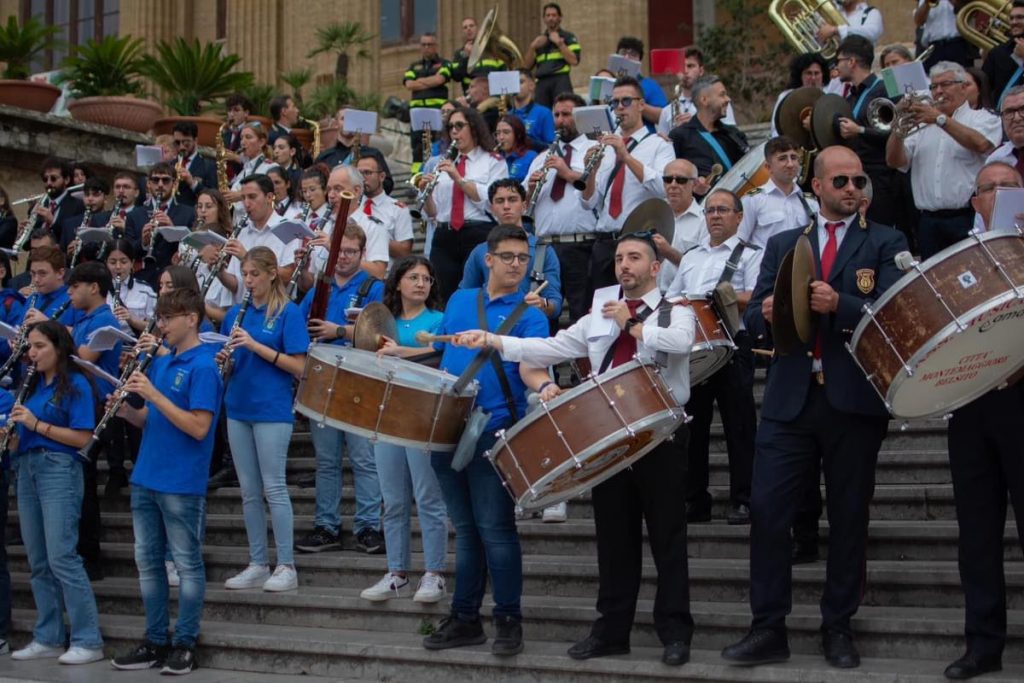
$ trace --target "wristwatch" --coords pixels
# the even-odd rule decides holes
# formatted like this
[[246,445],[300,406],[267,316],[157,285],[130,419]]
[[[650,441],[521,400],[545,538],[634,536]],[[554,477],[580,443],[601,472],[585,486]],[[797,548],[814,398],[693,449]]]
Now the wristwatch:
[[623,328],[623,331],[630,334],[633,327],[641,323],[641,320],[635,317],[632,317],[627,320]]
[[339,325],[336,329],[336,339],[345,339],[345,325]]
[[936,119],[936,125],[941,128],[944,128],[948,121],[948,116],[944,114],[939,114]]

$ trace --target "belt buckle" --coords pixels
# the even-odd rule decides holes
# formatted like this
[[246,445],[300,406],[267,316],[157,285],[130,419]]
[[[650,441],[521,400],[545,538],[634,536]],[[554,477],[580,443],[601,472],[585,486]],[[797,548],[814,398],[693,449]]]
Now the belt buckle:
[[812,373],[815,381],[819,386],[824,386],[825,380],[823,371],[819,370]]

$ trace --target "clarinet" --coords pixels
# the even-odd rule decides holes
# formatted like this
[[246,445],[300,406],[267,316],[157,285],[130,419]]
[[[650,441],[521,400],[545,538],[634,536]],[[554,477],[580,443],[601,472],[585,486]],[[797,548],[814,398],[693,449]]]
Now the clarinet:
[[[252,290],[246,290],[238,312],[227,337],[230,339],[234,332],[240,328],[252,300]],[[225,350],[226,355],[216,363],[218,371],[226,384],[229,377],[230,368],[229,364],[235,348],[226,345]]]
[[[5,426],[5,433],[0,441],[0,462],[6,463],[9,453],[10,443],[15,427],[15,423],[13,417],[9,416]],[[17,395],[12,409],[23,404],[28,392],[30,384],[37,371],[37,366],[33,363],[28,369],[25,377]]]
[[544,158],[544,162],[541,166],[542,175],[535,184],[533,190],[528,199],[528,206],[524,214],[526,217],[533,218],[538,200],[547,179],[547,171],[544,167],[548,159],[556,155],[561,156],[560,150],[561,132],[560,130],[556,132],[554,141],[550,145]]
[[[223,270],[231,259],[231,255],[222,247],[216,262],[211,267],[210,272],[202,287],[201,296],[204,301],[210,288],[218,276],[220,271]],[[243,214],[241,220],[234,228],[228,240],[234,240],[238,238],[242,230],[250,220],[247,214]]]
[[[311,253],[310,249],[306,247],[304,252],[296,264],[288,284],[287,290],[288,298],[294,301],[297,299],[299,291],[299,283],[302,274],[308,266]],[[303,212],[299,219],[305,225],[311,211],[311,203],[305,202]]]
[[[0,379],[4,378],[11,372],[22,355],[28,351],[28,344],[27,335],[29,326],[23,324],[19,332],[18,338],[11,344],[12,348],[12,354],[0,369]],[[72,302],[68,298],[49,318],[53,320],[58,320],[68,308]]]
[[[583,174],[580,178],[573,182],[573,187],[582,193],[586,188],[587,182],[591,174],[597,169],[601,162],[605,153],[607,145],[600,143],[596,153],[592,156],[590,161],[586,164]],[[621,121],[621,117],[616,117],[615,129],[619,126]]]
[[93,213],[91,209],[86,208],[82,222],[76,232],[76,238],[74,247],[70,263],[70,267],[73,269],[77,264],[82,247],[81,239],[77,237],[77,234],[84,228],[88,227],[90,221]]
[[[429,183],[417,194],[415,207],[411,208],[409,212],[411,217],[415,220],[420,220],[423,216],[423,210],[426,202],[430,197],[442,174],[435,171],[433,177]],[[445,154],[445,158],[451,160],[455,159],[458,155],[457,142],[453,140]]]

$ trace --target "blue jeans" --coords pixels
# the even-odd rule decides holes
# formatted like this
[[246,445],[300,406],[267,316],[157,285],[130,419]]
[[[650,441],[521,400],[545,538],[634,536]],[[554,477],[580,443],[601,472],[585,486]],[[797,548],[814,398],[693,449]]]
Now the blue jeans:
[[378,441],[373,447],[384,505],[382,520],[387,552],[389,570],[393,572],[411,569],[410,530],[411,504],[415,498],[422,535],[426,571],[439,573],[444,570],[448,539],[447,516],[440,486],[426,451]]
[[368,439],[327,426],[320,426],[311,420],[311,435],[316,457],[316,497],[315,526],[323,527],[335,534],[340,533],[341,525],[340,504],[342,495],[342,452],[346,445],[353,474],[356,505],[353,520],[353,532],[357,533],[365,528],[380,529],[381,488],[379,483],[373,448]]
[[135,542],[135,559],[139,572],[140,588],[146,615],[146,640],[157,645],[168,645],[169,611],[169,587],[164,563],[165,551],[171,552],[180,577],[179,612],[174,632],[173,645],[193,647],[198,637],[206,587],[204,562],[202,555],[202,530],[205,523],[206,498],[202,496],[164,493],[133,484],[131,492],[131,504]]
[[268,423],[240,421],[228,418],[228,436],[234,464],[242,492],[243,514],[250,550],[250,563],[269,566],[266,511],[262,500],[265,495],[270,511],[277,553],[277,564],[293,565],[293,510],[286,483],[286,460],[293,424],[284,422]]
[[99,629],[97,608],[93,592],[81,559],[76,550],[84,486],[83,464],[68,454],[36,449],[13,458],[18,471],[17,495],[21,531],[31,571],[31,586],[38,614],[32,637],[36,642],[51,647],[64,647],[65,633],[63,613],[66,606],[71,628],[70,645],[93,649],[102,649],[103,642]]
[[6,640],[10,629],[11,619],[11,584],[6,547],[6,532],[8,517],[8,506],[9,484],[10,479],[6,470],[0,470],[0,485],[2,489],[0,493],[0,640]]
[[496,441],[493,432],[487,432],[479,439],[473,459],[460,473],[450,467],[452,455],[448,453],[432,452],[431,462],[440,484],[448,512],[456,531],[456,580],[451,609],[453,615],[461,621],[477,621],[482,603],[489,571],[491,578],[495,605],[493,615],[521,619],[522,569],[522,554],[515,522],[514,504],[491,463],[481,455]]

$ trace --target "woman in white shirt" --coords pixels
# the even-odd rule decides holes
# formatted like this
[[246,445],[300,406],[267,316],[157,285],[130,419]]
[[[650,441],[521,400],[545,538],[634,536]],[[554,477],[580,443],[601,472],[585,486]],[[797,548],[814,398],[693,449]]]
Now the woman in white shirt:
[[240,187],[243,179],[256,173],[266,174],[274,164],[268,155],[267,144],[267,132],[258,121],[252,121],[244,124],[240,132],[240,156],[243,164],[242,169],[235,177],[228,192],[224,194],[226,201],[235,205],[236,216],[242,212]]
[[108,295],[108,303],[122,326],[127,325],[134,334],[141,333],[153,317],[156,303],[156,294],[149,285],[134,277],[135,249],[130,241],[124,238],[118,238],[110,242],[105,250],[107,267],[113,280],[113,289]]

